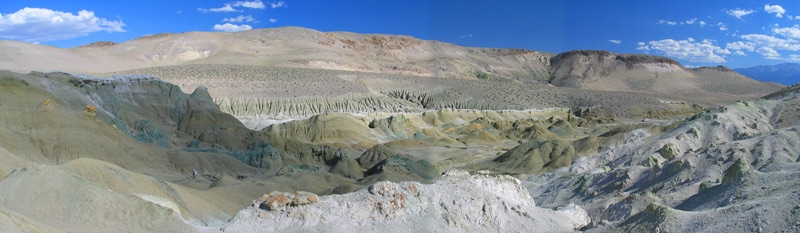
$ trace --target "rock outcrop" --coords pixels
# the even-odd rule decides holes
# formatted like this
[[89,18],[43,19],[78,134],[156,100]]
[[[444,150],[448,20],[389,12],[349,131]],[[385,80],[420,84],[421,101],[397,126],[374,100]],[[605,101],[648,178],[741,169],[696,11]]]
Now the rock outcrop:
[[570,205],[554,210],[536,207],[533,200],[517,179],[507,176],[472,175],[461,171],[448,171],[433,184],[380,182],[353,193],[318,197],[320,201],[303,205],[289,205],[288,199],[280,203],[287,203],[280,208],[267,210],[255,207],[251,207],[241,211],[227,224],[221,227],[225,231],[246,232],[268,230],[278,232],[317,231],[334,232],[372,231],[393,232],[491,232],[495,231],[510,232],[518,231],[533,232],[566,232],[576,230],[588,224],[590,220],[584,211],[578,206]]
[[800,93],[796,90],[777,95],[770,100],[738,102],[690,117],[665,131],[639,129],[624,133],[625,138],[616,145],[609,145],[593,156],[577,158],[570,166],[528,179],[527,186],[538,202],[553,207],[573,202],[586,209],[593,221],[588,230],[602,232],[639,232],[668,231],[672,232],[729,231],[733,229],[756,232],[777,232],[798,229],[797,201],[800,196],[796,189],[800,184],[800,149],[796,142],[800,140],[800,121],[796,114],[800,107]]
[[268,194],[264,194],[259,200],[254,201],[251,207],[261,208],[270,211],[284,211],[288,208],[293,207],[310,204],[318,202],[319,198],[318,196],[312,193],[300,191],[294,193],[290,193],[274,191]]

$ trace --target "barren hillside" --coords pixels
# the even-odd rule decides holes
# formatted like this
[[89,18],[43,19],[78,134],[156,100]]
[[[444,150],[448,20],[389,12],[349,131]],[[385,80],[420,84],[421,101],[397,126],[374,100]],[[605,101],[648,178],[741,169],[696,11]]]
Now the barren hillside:
[[[666,97],[664,101],[687,101],[691,104],[723,104],[734,100],[754,98],[779,89],[781,85],[755,81],[726,68],[705,68],[687,69],[670,58],[637,54],[620,54],[603,51],[573,51],[555,54],[525,50],[464,47],[448,43],[422,40],[407,36],[337,32],[323,32],[299,27],[284,27],[228,33],[214,32],[193,32],[151,35],[120,43],[101,42],[67,49],[2,40],[0,51],[10,55],[0,58],[0,68],[24,72],[35,70],[96,74],[141,74],[154,75],[177,84],[187,91],[205,84],[215,99],[233,102],[312,97],[343,97],[368,93],[385,95],[386,91],[412,91],[435,95],[442,92],[464,90],[451,87],[466,82],[487,87],[469,93],[447,94],[464,99],[476,99],[482,104],[465,108],[487,108],[578,107],[610,106],[610,104],[575,105],[547,99],[569,99],[582,98],[576,89],[636,93]],[[543,97],[544,101],[524,99],[539,92],[550,92],[548,84],[568,88],[559,90],[565,95]],[[508,90],[521,85],[527,90],[507,96],[476,96],[471,93]],[[589,93],[589,99],[597,100],[603,98]],[[631,115],[614,110],[608,112]],[[546,104],[526,104],[532,101]],[[624,98],[638,98],[635,94]],[[269,112],[275,116],[281,112]],[[447,107],[460,107],[455,104]]]

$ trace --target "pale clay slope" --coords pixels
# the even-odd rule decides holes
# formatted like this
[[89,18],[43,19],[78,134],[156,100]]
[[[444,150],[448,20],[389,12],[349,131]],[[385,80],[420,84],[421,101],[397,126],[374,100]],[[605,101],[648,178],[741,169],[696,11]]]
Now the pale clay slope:
[[474,175],[461,171],[449,171],[432,184],[422,184],[414,182],[393,183],[389,182],[381,182],[364,189],[349,194],[324,196],[316,203],[289,208],[285,210],[269,211],[253,207],[241,211],[227,224],[222,227],[224,232],[257,232],[266,229],[277,232],[351,232],[355,231],[370,232],[564,232],[571,232],[591,222],[583,209],[572,204],[555,210],[536,207],[533,200],[517,179],[509,176],[496,176]]
[[[85,90],[64,88],[50,81],[38,81],[30,85],[44,88],[51,93],[32,92],[10,85],[0,91],[1,100],[9,105],[0,107],[3,146],[0,150],[0,173],[9,175],[0,182],[0,226],[3,231],[54,231],[46,226],[66,231],[216,231],[220,228],[201,228],[197,225],[220,225],[242,207],[242,200],[249,200],[272,188],[299,189],[294,183],[304,183],[321,191],[334,188],[329,183],[352,183],[348,179],[338,176],[301,175],[294,177],[270,177],[270,182],[239,180],[223,175],[236,175],[247,166],[221,153],[191,153],[135,142],[107,122],[89,121],[79,114],[85,104],[109,102],[109,106],[117,106],[109,96],[78,96]],[[777,112],[797,106],[767,101],[770,104],[754,103],[761,112],[740,111],[735,106],[728,114],[710,115],[711,119],[695,127],[699,139],[688,139],[673,131],[655,139],[644,131],[635,131],[626,144],[600,153],[598,158],[580,159],[571,169],[563,169],[529,181],[548,180],[546,184],[530,190],[548,208],[564,207],[573,202],[586,209],[598,230],[651,231],[655,229],[678,230],[722,230],[737,226],[752,231],[790,228],[797,216],[792,210],[798,195],[783,187],[797,187],[797,148],[785,144],[798,141],[796,123]],[[233,33],[189,33],[151,37],[108,47],[61,49],[37,45],[31,49],[17,42],[2,41],[3,51],[18,51],[19,59],[0,56],[0,66],[36,69],[104,69],[96,72],[188,63],[227,63],[366,71],[435,76],[451,75],[474,79],[467,71],[490,70],[509,79],[521,78],[510,72],[526,64],[501,59],[523,60],[532,53],[514,54],[525,51],[466,48],[435,42],[421,42],[410,37],[327,33],[294,28]],[[434,205],[429,208],[404,210],[411,222],[426,221],[443,229],[484,231],[500,227],[528,230],[526,223],[561,224],[544,230],[569,231],[588,222],[577,206],[561,212],[535,207],[524,189],[507,180],[504,189],[488,189],[489,193],[461,193],[452,197],[461,203],[446,210]],[[747,87],[758,83],[740,76],[718,75],[725,70],[686,70],[679,67],[658,67],[647,65],[641,75],[709,72],[708,78],[690,80],[724,84],[723,91],[693,84],[686,90],[692,92],[706,88],[715,99],[731,98],[731,93],[746,96],[758,96],[770,86]],[[330,213],[329,218],[348,218],[324,207],[336,206],[335,200],[376,195],[366,189],[348,195],[323,197],[320,203],[293,209],[321,219],[315,227],[331,227],[319,213]],[[472,225],[460,219],[479,219],[485,208],[473,212],[469,198],[485,196],[490,204],[498,193],[521,199],[494,202],[510,209],[488,206],[488,212],[503,216]],[[241,212],[240,222],[222,226],[235,230],[273,224],[255,216],[291,219],[288,214],[250,209]],[[441,182],[430,186],[420,184],[434,195],[406,199],[408,205],[453,201],[437,194],[461,187],[469,189],[482,186],[467,182],[450,185]],[[178,178],[196,166],[224,176],[209,185],[167,182],[158,177]],[[139,89],[127,85],[119,87],[120,94],[129,94],[133,105],[153,101]],[[380,183],[372,189],[408,195],[411,183]],[[642,80],[627,79],[624,87],[645,90],[666,80],[646,78]],[[355,201],[350,211],[381,217],[381,210]],[[403,66],[432,55],[445,54],[452,59],[434,60],[433,65]],[[404,226],[391,221],[377,222],[365,221],[364,230],[373,224],[397,231],[405,231]],[[672,147],[681,153],[669,156],[657,154],[665,142],[675,143]],[[611,57],[610,66],[596,66],[601,70],[609,67],[626,72],[627,63],[616,63],[619,57]],[[600,76],[583,77],[582,85],[593,82],[603,83]],[[336,79],[364,84],[377,79],[352,79],[335,77]],[[475,62],[475,56],[495,56],[500,60]],[[513,210],[512,205],[535,214],[532,219]],[[438,215],[446,212],[454,215],[453,226]],[[192,140],[172,138],[167,144],[184,145]],[[524,77],[541,79],[539,66]],[[414,132],[396,129],[390,133],[410,137]],[[554,195],[569,190],[582,190],[580,194]],[[776,198],[768,200],[750,197],[752,193]],[[733,173],[718,185],[706,177],[724,178]],[[738,157],[756,171],[739,166]],[[150,111],[155,116],[166,116],[171,112]],[[703,180],[707,182],[705,192],[697,192]],[[490,85],[491,81],[471,80],[475,83]],[[380,196],[390,203],[396,196]],[[41,104],[47,99],[54,100],[53,105]],[[782,212],[753,213],[770,209]],[[361,140],[369,140],[369,135],[358,135]],[[573,172],[588,175],[567,177]],[[63,187],[55,190],[40,189],[44,187]],[[247,168],[247,175],[259,175]],[[594,66],[586,66],[593,72],[598,71]],[[493,63],[511,65],[501,68]],[[389,62],[365,62],[377,59]],[[207,143],[225,143],[222,139]],[[740,151],[755,147],[758,151]],[[361,41],[351,45],[349,39]],[[142,112],[143,117],[157,119]],[[286,223],[301,224],[292,219]],[[581,198],[598,196],[588,201]],[[543,64],[550,60],[535,60]]]
[[[201,88],[191,95],[177,92],[177,87],[149,77],[119,77],[116,83],[103,78],[77,79],[73,76],[57,73],[24,75],[5,72],[0,77],[0,137],[2,144],[0,155],[4,179],[0,181],[0,201],[4,215],[0,221],[9,222],[2,231],[30,229],[53,232],[43,226],[51,226],[64,231],[101,232],[130,231],[196,231],[193,226],[215,226],[224,223],[256,197],[274,190],[284,191],[305,190],[321,193],[343,184],[352,184],[357,181],[325,172],[311,173],[301,170],[296,172],[280,170],[281,176],[266,175],[226,154],[174,150],[185,147],[191,136],[178,129],[185,128],[202,132],[204,127],[218,127],[224,131],[245,130],[232,116],[209,118],[220,111],[200,104],[211,102]],[[562,115],[563,111],[557,109],[547,112],[503,111],[464,111],[446,110],[377,119],[379,127],[372,129],[366,126],[361,130],[385,130],[385,135],[411,137],[417,127],[405,128],[399,124],[407,121],[419,126],[452,124],[466,124],[479,118],[502,120],[541,118]],[[164,133],[162,146],[153,141],[144,143],[133,140],[156,132]],[[144,130],[134,125],[145,118],[163,131]],[[84,110],[86,105],[97,105],[97,113],[88,116]],[[186,178],[193,167],[203,174],[196,179]],[[222,148],[224,141],[214,141],[210,131],[203,140],[210,140]],[[129,127],[134,128],[132,137],[125,134]],[[201,124],[205,121],[214,121],[215,125]],[[173,113],[185,112],[184,118]],[[166,115],[176,118],[157,118]]]
[[633,131],[621,145],[609,147],[595,155],[577,159],[571,166],[562,168],[548,174],[528,178],[525,184],[537,201],[552,206],[573,202],[586,209],[593,221],[593,231],[611,231],[725,232],[733,230],[747,232],[773,232],[786,230],[793,232],[800,228],[800,172],[800,148],[797,144],[800,139],[800,120],[797,113],[800,108],[800,94],[796,92],[776,100],[762,100],[736,103],[696,116],[670,132],[652,135],[644,130]]
[[[532,188],[533,196],[550,208],[565,207],[572,201],[585,208],[598,230],[650,231],[654,229],[689,230],[717,230],[741,227],[749,231],[787,229],[797,217],[792,210],[798,197],[796,190],[786,190],[797,185],[797,147],[790,143],[800,140],[797,134],[797,94],[778,100],[768,100],[733,104],[722,110],[701,115],[685,125],[652,140],[647,132],[636,130],[624,145],[607,150],[589,159],[580,159],[574,166],[542,176],[562,178],[563,172],[571,170],[580,174],[597,174],[600,178],[587,178],[581,175],[566,177],[571,181],[551,180],[547,189]],[[149,197],[164,195],[159,193],[140,195],[139,191],[154,192],[147,185],[149,178],[129,173],[118,167],[85,159],[79,159],[60,165],[37,165],[16,171],[0,182],[0,195],[4,204],[2,221],[9,222],[8,231],[23,229],[49,231],[43,225],[65,230],[78,229],[85,231],[158,231],[153,229],[173,231],[217,231],[219,227],[196,227],[197,222],[187,223],[174,211],[176,206],[181,207],[180,201]],[[60,103],[56,106],[28,107],[41,105],[41,99],[53,97],[37,96],[35,92],[23,92],[30,96],[24,103],[5,105],[3,114],[35,112],[30,119],[14,118],[9,124],[37,128],[50,118],[45,114],[79,117],[74,111],[65,108],[76,104]],[[549,189],[562,191],[577,190],[569,185],[581,183],[580,179],[599,179],[589,184],[581,194],[556,195],[552,192],[540,192]],[[581,216],[579,221],[569,220],[574,218],[556,214],[565,224],[552,231],[569,231],[589,221]],[[222,225],[236,231],[235,227],[257,227],[265,223],[247,216],[247,211],[262,211],[247,208],[240,218],[254,220],[243,225]],[[495,219],[500,222],[510,219],[525,219],[523,214],[498,208],[500,213],[511,215]],[[454,231],[496,226],[491,218],[483,225],[455,225]],[[693,151],[671,155],[657,154],[666,142],[674,143],[673,149],[680,152]],[[405,183],[394,189],[391,184],[381,183],[372,190],[403,190]],[[78,128],[101,128],[101,123],[84,120]],[[446,218],[426,217],[435,225],[448,227]],[[380,209],[361,208],[354,204],[354,212],[380,213]],[[746,164],[736,169],[738,157],[747,160],[756,171],[748,169]],[[474,188],[479,186],[468,183],[434,190],[452,190],[458,187]],[[189,201],[196,193],[179,195],[185,202],[202,203],[202,199]],[[550,209],[532,209],[536,213],[544,213],[545,220],[554,216]],[[391,222],[381,226],[403,232],[406,225],[395,225]],[[656,169],[643,166],[651,156],[656,158]],[[148,213],[133,217],[116,215],[118,210],[128,213]],[[739,148],[756,148],[757,156],[741,152]],[[704,192],[697,192],[701,181],[711,181]],[[65,96],[67,91],[49,83],[48,87]],[[463,219],[475,219],[468,208],[454,213],[469,213]],[[522,211],[525,205],[511,201],[505,202],[509,209],[516,203]],[[34,187],[63,187],[54,192]],[[770,199],[754,198],[749,194],[767,192],[756,196],[775,197]],[[580,197],[588,194],[598,197],[587,202]],[[506,189],[487,188],[492,192],[504,194]],[[371,190],[367,189],[350,195],[367,195]],[[481,194],[464,194],[462,201]],[[606,172],[603,163],[617,169]],[[332,203],[323,198],[320,208]],[[73,126],[65,124],[62,130],[69,132]],[[111,135],[112,128],[97,131]],[[518,226],[521,220],[509,225],[511,230]],[[6,94],[22,94],[11,88]],[[269,215],[285,216],[276,212],[265,212]],[[713,181],[714,177],[722,178],[719,185]],[[15,154],[5,153],[4,157],[15,158]],[[650,189],[650,193],[637,191],[641,188]],[[420,203],[437,200],[421,198]],[[715,212],[718,206],[725,206],[720,212]],[[722,163],[717,167],[705,163]],[[393,194],[387,201],[397,200]],[[737,221],[738,217],[753,221]],[[519,191],[526,192],[519,187],[511,187]],[[77,190],[65,187],[83,187]],[[699,167],[707,170],[691,170]],[[467,208],[472,205],[456,205]],[[758,211],[769,213],[756,215]],[[573,207],[574,213],[581,212]],[[470,181],[470,176],[462,176]]]
[[[69,164],[77,164],[72,162],[62,166],[39,165],[17,170],[0,182],[0,199],[5,203],[0,211],[0,231],[9,232],[21,231],[26,232],[123,232],[134,231],[159,232],[262,232],[266,229],[275,232],[307,232],[311,231],[340,232],[349,232],[353,230],[395,232],[421,231],[458,232],[531,231],[530,226],[538,226],[533,232],[570,232],[589,223],[590,219],[584,210],[572,204],[554,210],[536,207],[531,197],[517,179],[507,176],[470,175],[462,171],[449,171],[432,184],[380,182],[362,190],[347,194],[322,196],[317,203],[273,211],[250,207],[241,211],[226,224],[208,227],[182,219],[177,203],[172,200],[135,192],[107,188],[84,178],[87,174],[74,173]],[[108,180],[103,182],[122,184],[139,175],[117,167],[119,175],[123,182]],[[100,162],[81,158],[78,163],[95,163]],[[134,186],[141,185],[142,181],[132,181]],[[37,187],[52,187],[45,190]],[[28,184],[37,184],[34,188]]]

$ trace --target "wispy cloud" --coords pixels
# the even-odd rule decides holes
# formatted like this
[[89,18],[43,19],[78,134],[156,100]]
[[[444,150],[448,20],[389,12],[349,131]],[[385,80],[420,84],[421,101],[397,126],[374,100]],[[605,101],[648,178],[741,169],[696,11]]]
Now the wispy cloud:
[[774,13],[776,17],[781,18],[786,11],[785,10],[782,6],[778,5],[773,5],[765,4],[764,8],[765,12],[770,13]]
[[287,6],[284,1],[280,1],[276,2],[270,3],[270,7],[274,9],[274,8],[287,7]]
[[795,25],[792,27],[783,27],[785,28],[776,27],[772,29],[772,32],[776,34],[781,35],[788,38],[800,39],[800,25]]
[[274,18],[270,18],[269,21],[270,23],[274,23],[278,21],[278,20]]
[[609,43],[620,44],[621,44],[622,41],[620,40],[614,40],[612,39],[607,41],[611,42]]
[[202,8],[198,8],[197,10],[205,13],[208,12],[239,12],[242,10],[237,10],[230,5],[232,4],[225,4],[223,7],[217,8],[206,9]]
[[724,31],[728,30],[727,26],[724,23],[720,22],[715,25],[718,26],[720,31]]
[[793,39],[796,36],[800,36],[799,26],[788,28],[773,28],[773,32],[790,37],[786,39],[778,38],[773,36],[761,34],[751,34],[741,35],[740,38],[746,41],[738,41],[726,44],[726,49],[734,50],[736,55],[745,55],[744,50],[761,54],[766,59],[771,59],[776,60],[783,59],[778,51],[796,51],[800,50],[800,41]]
[[800,62],[800,55],[790,55],[788,56],[790,57],[785,60],[796,62]]
[[239,31],[250,30],[253,28],[249,25],[244,24],[242,25],[237,25],[229,23],[224,23],[226,24],[215,24],[213,29],[218,31],[229,32],[234,32]]
[[243,7],[257,9],[264,9],[266,8],[264,4],[261,0],[257,0],[255,1],[238,1],[233,3],[232,5],[238,7]]
[[781,59],[780,56],[780,54],[775,50],[771,48],[767,47],[762,47],[758,49],[757,48],[756,52],[762,55],[767,59],[775,59],[773,60]]
[[754,43],[750,42],[736,41],[737,42],[727,43],[726,45],[726,49],[735,50],[741,50],[754,51],[755,49]]
[[[240,7],[256,9],[265,9],[266,7],[264,3],[260,0],[256,0],[254,1],[238,1],[224,4],[224,6],[217,8],[212,8],[208,9],[202,8],[198,8],[197,10],[205,13],[210,12],[243,12],[233,7]],[[276,3],[271,3],[272,8],[276,8]],[[282,2],[278,2],[282,7],[286,5]]]
[[798,44],[798,41],[791,39],[785,39],[777,38],[772,36],[760,34],[746,34],[739,37],[753,43],[754,46],[759,47],[767,47],[779,50],[787,50],[796,51],[800,50],[800,44]]
[[469,35],[462,35],[458,37],[460,38],[470,38],[474,36],[471,34],[467,34]]
[[30,42],[40,42],[74,38],[87,35],[94,32],[105,31],[109,33],[116,32],[125,32],[123,27],[127,25],[123,23],[121,19],[114,21],[95,16],[93,11],[81,10],[76,14],[48,9],[42,8],[25,8],[13,13],[4,15],[0,15],[0,38],[19,40]]
[[235,18],[225,18],[221,21],[226,22],[232,22],[236,23],[247,22],[253,22],[256,20],[251,15],[243,16],[245,15],[241,15]]
[[681,25],[692,25],[696,24],[701,27],[710,26],[714,26],[720,30],[720,31],[724,31],[728,30],[727,25],[721,22],[716,23],[712,23],[701,20],[697,18],[691,18],[691,19],[683,21],[675,22],[677,21],[661,20],[657,21],[657,24],[665,24],[673,26],[680,24]]
[[692,62],[722,63],[726,62],[724,55],[732,53],[729,50],[721,48],[713,44],[714,41],[706,39],[698,42],[691,38],[685,40],[666,39],[655,41],[651,41],[647,43],[642,42],[638,43],[640,45],[635,49],[647,52],[653,51],[658,53],[662,53],[667,56],[679,59],[688,60]]
[[661,19],[663,20],[660,20],[656,23],[659,24],[664,24],[673,25],[673,26],[677,24],[677,23],[673,21],[669,21],[665,20]]
[[739,19],[743,18],[742,17],[752,13],[756,12],[755,10],[749,9],[746,10],[737,8],[738,9],[732,10],[730,10],[726,11],[727,14],[735,17]]

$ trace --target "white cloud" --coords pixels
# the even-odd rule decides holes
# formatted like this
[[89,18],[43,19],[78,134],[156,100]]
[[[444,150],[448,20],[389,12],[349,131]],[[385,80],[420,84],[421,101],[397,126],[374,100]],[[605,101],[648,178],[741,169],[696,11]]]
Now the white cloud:
[[685,21],[686,24],[694,24],[697,20],[697,18],[695,18]]
[[620,40],[616,40],[610,39],[612,40],[607,40],[610,42],[616,44],[621,44],[622,41]]
[[676,22],[664,20],[659,20],[657,24],[664,24],[673,25],[673,26],[677,24]]
[[[205,13],[210,12],[242,12],[242,10],[238,10],[233,7],[242,7],[256,9],[265,9],[266,7],[264,3],[260,0],[253,1],[238,1],[231,3],[226,3],[223,7],[207,9],[201,8],[196,9]],[[282,1],[275,3],[269,3],[272,8],[282,7],[286,7],[285,3]]]
[[285,3],[283,1],[280,1],[276,2],[270,3],[270,7],[274,9],[275,8],[283,7],[287,7]]
[[635,49],[647,52],[654,51],[662,53],[670,57],[686,60],[693,62],[724,63],[725,61],[724,54],[732,54],[729,50],[720,48],[720,47],[714,45],[712,40],[705,39],[699,42],[695,42],[694,38],[689,38],[686,40],[681,40],[665,39],[657,41],[651,41],[644,45],[639,46]]
[[646,44],[643,42],[639,42],[638,41],[637,46],[643,46]]
[[699,23],[698,24],[702,27],[706,25],[707,23],[704,21],[699,21]]
[[794,55],[789,55],[789,58],[785,59],[789,61],[799,62],[800,60],[800,55],[796,55],[792,54]]
[[742,51],[736,51],[732,54],[737,55],[747,55]]
[[735,50],[743,50],[754,51],[755,49],[754,43],[752,42],[748,42],[736,41],[738,42],[728,43],[726,45],[726,49]]
[[767,47],[760,47],[756,52],[764,56],[768,59],[780,59],[780,54],[774,49]]
[[727,14],[735,17],[739,19],[740,19],[744,16],[755,12],[755,10],[750,9],[746,10],[740,9],[738,8],[734,10],[730,10],[726,11]]
[[467,34],[469,35],[462,35],[458,37],[460,38],[470,38],[474,36],[471,34]]
[[109,33],[116,32],[126,32],[122,27],[126,26],[121,20],[113,21],[102,18],[96,17],[92,11],[82,10],[77,13],[77,15],[67,12],[55,11],[50,9],[38,8],[27,8],[27,7],[14,13],[3,15],[0,14],[0,38],[19,40],[30,42],[40,42],[73,38],[87,35],[94,32],[105,31]]
[[776,27],[772,29],[773,32],[779,35],[785,36],[785,37],[789,38],[800,39],[800,25],[795,25],[792,27],[786,27],[782,28]]
[[716,24],[718,25],[716,26],[718,26],[720,31],[724,31],[728,30],[728,29],[724,23],[720,22]]
[[237,25],[229,23],[224,23],[226,24],[215,24],[214,26],[214,30],[226,32],[234,32],[239,31],[250,30],[253,28],[249,25],[244,24],[242,25]]
[[253,1],[238,1],[233,3],[232,5],[238,7],[243,7],[257,9],[265,9],[265,6],[261,0],[257,0]]
[[800,50],[800,44],[798,44],[798,41],[791,39],[782,39],[771,36],[760,34],[749,34],[740,36],[740,38],[753,42],[753,45],[759,47],[768,47],[773,49],[782,50],[787,50],[796,51]]
[[196,9],[199,11],[206,12],[240,12],[240,10],[237,10],[230,5],[232,4],[226,4],[222,7],[218,8],[214,8],[208,9],[200,8]]
[[775,13],[777,18],[782,18],[782,15],[786,12],[784,8],[783,8],[779,5],[771,5],[767,4],[764,6],[764,10],[768,13]]
[[273,18],[270,18],[269,21],[271,23],[273,23],[277,22],[277,19]]
[[252,22],[256,20],[250,15],[244,16],[245,15],[241,15],[235,18],[225,18],[224,17],[223,22],[233,22],[237,23],[246,22]]

